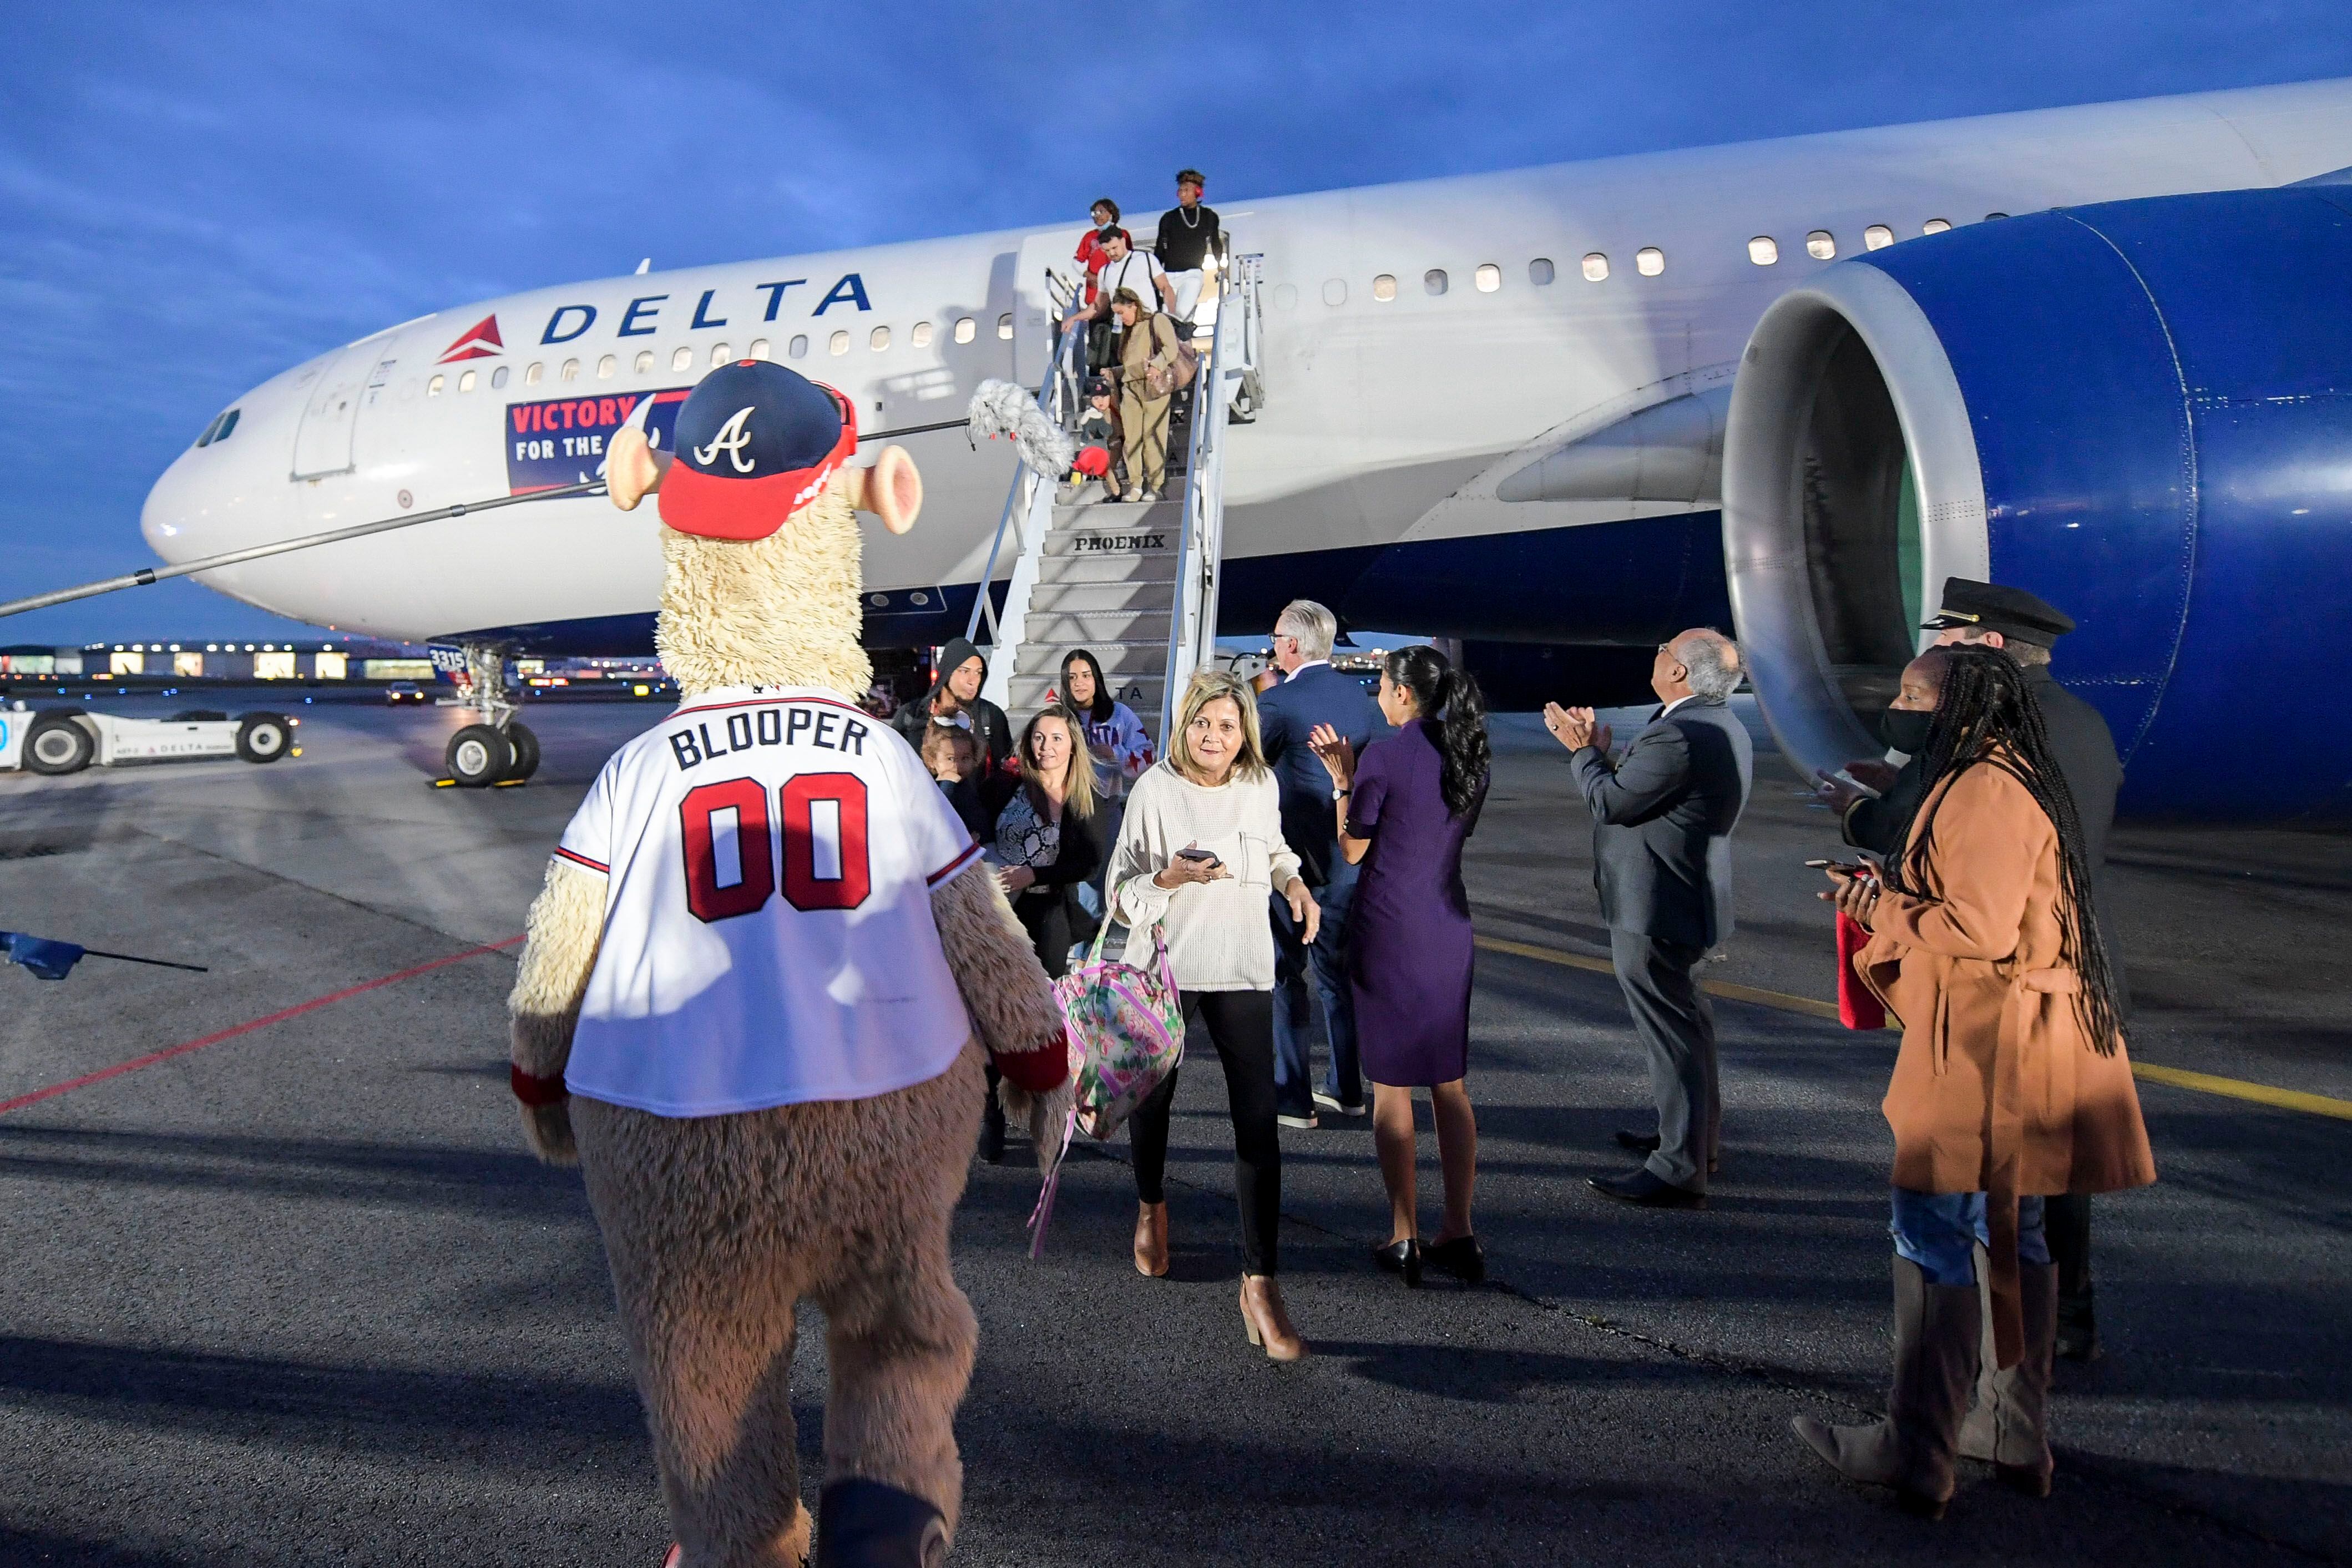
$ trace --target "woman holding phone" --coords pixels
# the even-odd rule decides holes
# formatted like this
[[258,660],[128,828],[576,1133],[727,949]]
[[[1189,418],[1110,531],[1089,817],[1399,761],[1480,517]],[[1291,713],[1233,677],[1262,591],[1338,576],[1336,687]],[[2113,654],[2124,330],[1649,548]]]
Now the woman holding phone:
[[[1837,907],[1873,935],[1852,966],[1905,1027],[1884,1109],[1895,1138],[1892,1207],[1895,1365],[1884,1421],[1846,1427],[1798,1416],[1796,1436],[1846,1478],[1893,1488],[1907,1510],[1938,1519],[1954,1489],[1956,1455],[1990,1460],[2001,1479],[2032,1496],[2048,1496],[2053,1468],[2045,1420],[2056,1325],[2056,1277],[2043,1235],[2042,1197],[2140,1186],[2156,1179],[2091,891],[2092,870],[2073,799],[2051,756],[2037,699],[2020,667],[2000,649],[1964,646],[1933,648],[1906,668],[1888,728],[1923,759],[1923,797],[1880,876],[1829,866]],[[1990,1277],[1979,1306],[1979,1257]]]
[[[1244,1273],[1239,1302],[1247,1338],[1276,1361],[1304,1357],[1306,1346],[1291,1324],[1276,1279],[1281,1193],[1271,1021],[1276,955],[1266,910],[1272,891],[1279,889],[1311,943],[1319,925],[1319,910],[1299,875],[1300,862],[1282,837],[1276,782],[1264,759],[1254,695],[1245,684],[1223,672],[1195,674],[1181,704],[1168,756],[1137,779],[1112,856],[1112,915],[1135,929],[1162,923],[1186,1020],[1205,1031],[1224,1068],[1235,1142],[1234,1181],[1240,1214]],[[1136,1268],[1150,1278],[1170,1269],[1164,1169],[1177,1072],[1171,1070],[1135,1111],[1130,1123],[1139,1210],[1133,1249]]]

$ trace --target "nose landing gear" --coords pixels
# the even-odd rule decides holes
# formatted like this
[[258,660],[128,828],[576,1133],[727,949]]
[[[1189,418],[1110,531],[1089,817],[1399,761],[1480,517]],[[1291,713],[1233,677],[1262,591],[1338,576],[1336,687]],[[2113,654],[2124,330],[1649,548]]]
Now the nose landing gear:
[[487,788],[520,785],[534,774],[541,758],[537,736],[515,716],[514,694],[505,681],[505,668],[509,648],[505,644],[466,642],[455,650],[435,648],[436,658],[453,672],[463,703],[480,714],[484,721],[463,726],[451,736],[445,751],[446,777],[436,782],[436,787]]

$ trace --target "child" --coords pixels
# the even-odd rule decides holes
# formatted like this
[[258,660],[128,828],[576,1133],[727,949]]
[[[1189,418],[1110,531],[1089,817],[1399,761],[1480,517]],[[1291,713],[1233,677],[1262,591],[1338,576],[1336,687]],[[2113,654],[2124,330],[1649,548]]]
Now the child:
[[1081,416],[1076,434],[1078,450],[1073,461],[1071,480],[1074,486],[1082,485],[1087,478],[1102,479],[1112,500],[1117,500],[1123,487],[1119,480],[1124,466],[1121,460],[1123,444],[1109,377],[1097,374],[1087,381],[1088,410]]
[[959,817],[980,843],[992,843],[993,825],[981,797],[976,777],[980,771],[980,756],[968,715],[960,713],[950,716],[935,716],[924,729],[919,757]]

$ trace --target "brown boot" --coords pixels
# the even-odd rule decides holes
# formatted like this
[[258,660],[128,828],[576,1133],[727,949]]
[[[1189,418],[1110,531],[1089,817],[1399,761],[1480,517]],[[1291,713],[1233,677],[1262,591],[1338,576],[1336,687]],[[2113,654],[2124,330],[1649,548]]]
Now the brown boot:
[[1896,1343],[1886,1418],[1859,1426],[1832,1426],[1810,1415],[1792,1418],[1792,1430],[1820,1457],[1852,1480],[1894,1488],[1904,1510],[1928,1519],[1941,1519],[1955,1486],[1956,1437],[1976,1375],[1982,1317],[1977,1286],[1929,1286],[1918,1266],[1898,1256],[1892,1263]]
[[[2032,1497],[2045,1498],[2051,1492],[2053,1461],[2046,1434],[2047,1401],[2051,1385],[2057,1322],[2057,1268],[2051,1265],[2021,1265],[2019,1271],[2022,1310],[2023,1354],[2016,1367],[1999,1369],[1993,1353],[1989,1292],[1982,1300],[1980,1369],[1976,1386],[1976,1403],[1960,1427],[1958,1451],[1964,1457],[1991,1463],[2000,1480]],[[1985,1265],[1979,1260],[1979,1280],[1986,1279]]]
[[1164,1278],[1170,1270],[1168,1213],[1165,1201],[1156,1204],[1140,1203],[1133,1240],[1133,1255],[1135,1266],[1139,1273],[1150,1278]]
[[1307,1355],[1307,1346],[1291,1323],[1277,1283],[1271,1276],[1244,1275],[1238,1301],[1249,1343],[1263,1346],[1267,1358],[1279,1362],[1295,1362]]

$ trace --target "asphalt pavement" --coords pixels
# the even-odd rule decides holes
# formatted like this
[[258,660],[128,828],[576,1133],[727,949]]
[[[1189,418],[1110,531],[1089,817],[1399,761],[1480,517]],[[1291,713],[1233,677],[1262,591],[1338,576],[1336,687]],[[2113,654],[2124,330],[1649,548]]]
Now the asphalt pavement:
[[[2310,1563],[2352,1560],[2351,1121],[2144,1082],[2161,1183],[2098,1203],[2097,1268],[2108,1359],[2059,1374],[2056,1493],[2034,1503],[1969,1473],[1941,1526],[1835,1479],[1787,1434],[1792,1414],[1858,1419],[1880,1407],[1888,1347],[1883,1091],[1893,1037],[1853,1035],[1791,1005],[1720,1001],[1727,1164],[1706,1213],[1646,1213],[1600,1201],[1583,1178],[1623,1166],[1610,1132],[1643,1124],[1643,1072],[1612,981],[1571,963],[1491,950],[1480,955],[1471,1057],[1489,1285],[1407,1291],[1368,1261],[1386,1209],[1361,1121],[1285,1133],[1285,1293],[1315,1355],[1276,1367],[1243,1342],[1223,1082],[1205,1049],[1186,1068],[1171,1155],[1173,1275],[1147,1281],[1127,1261],[1133,1198],[1123,1136],[1071,1161],[1044,1258],[1026,1256],[1034,1165],[975,1166],[956,1235],[958,1273],[982,1320],[980,1362],[958,1425],[969,1476],[959,1563]],[[0,926],[210,966],[205,975],[89,961],[63,984],[0,972],[0,1563],[100,1564],[656,1564],[668,1538],[596,1236],[575,1173],[541,1168],[523,1151],[505,1081],[502,998],[548,848],[603,758],[659,710],[629,703],[533,706],[546,761],[530,787],[479,793],[429,789],[455,710],[391,711],[296,698],[306,755],[262,768],[222,762],[0,780]],[[2139,1001],[2138,1058],[2228,1079],[2352,1099],[2341,930],[2352,910],[2352,846],[2339,834],[2127,826],[2116,837],[2119,923]],[[1528,721],[1501,720],[1495,794],[1467,868],[1483,934],[1582,960],[1605,952],[1590,890],[1589,826],[1549,741]],[[1830,995],[1826,918],[1800,864],[1835,838],[1776,762],[1765,762],[1738,846],[1740,931],[1710,976],[1801,1001]],[[824,1394],[823,1335],[801,1336],[796,1411],[814,1504]],[[1424,1223],[1437,1214],[1433,1145],[1423,1136]]]

